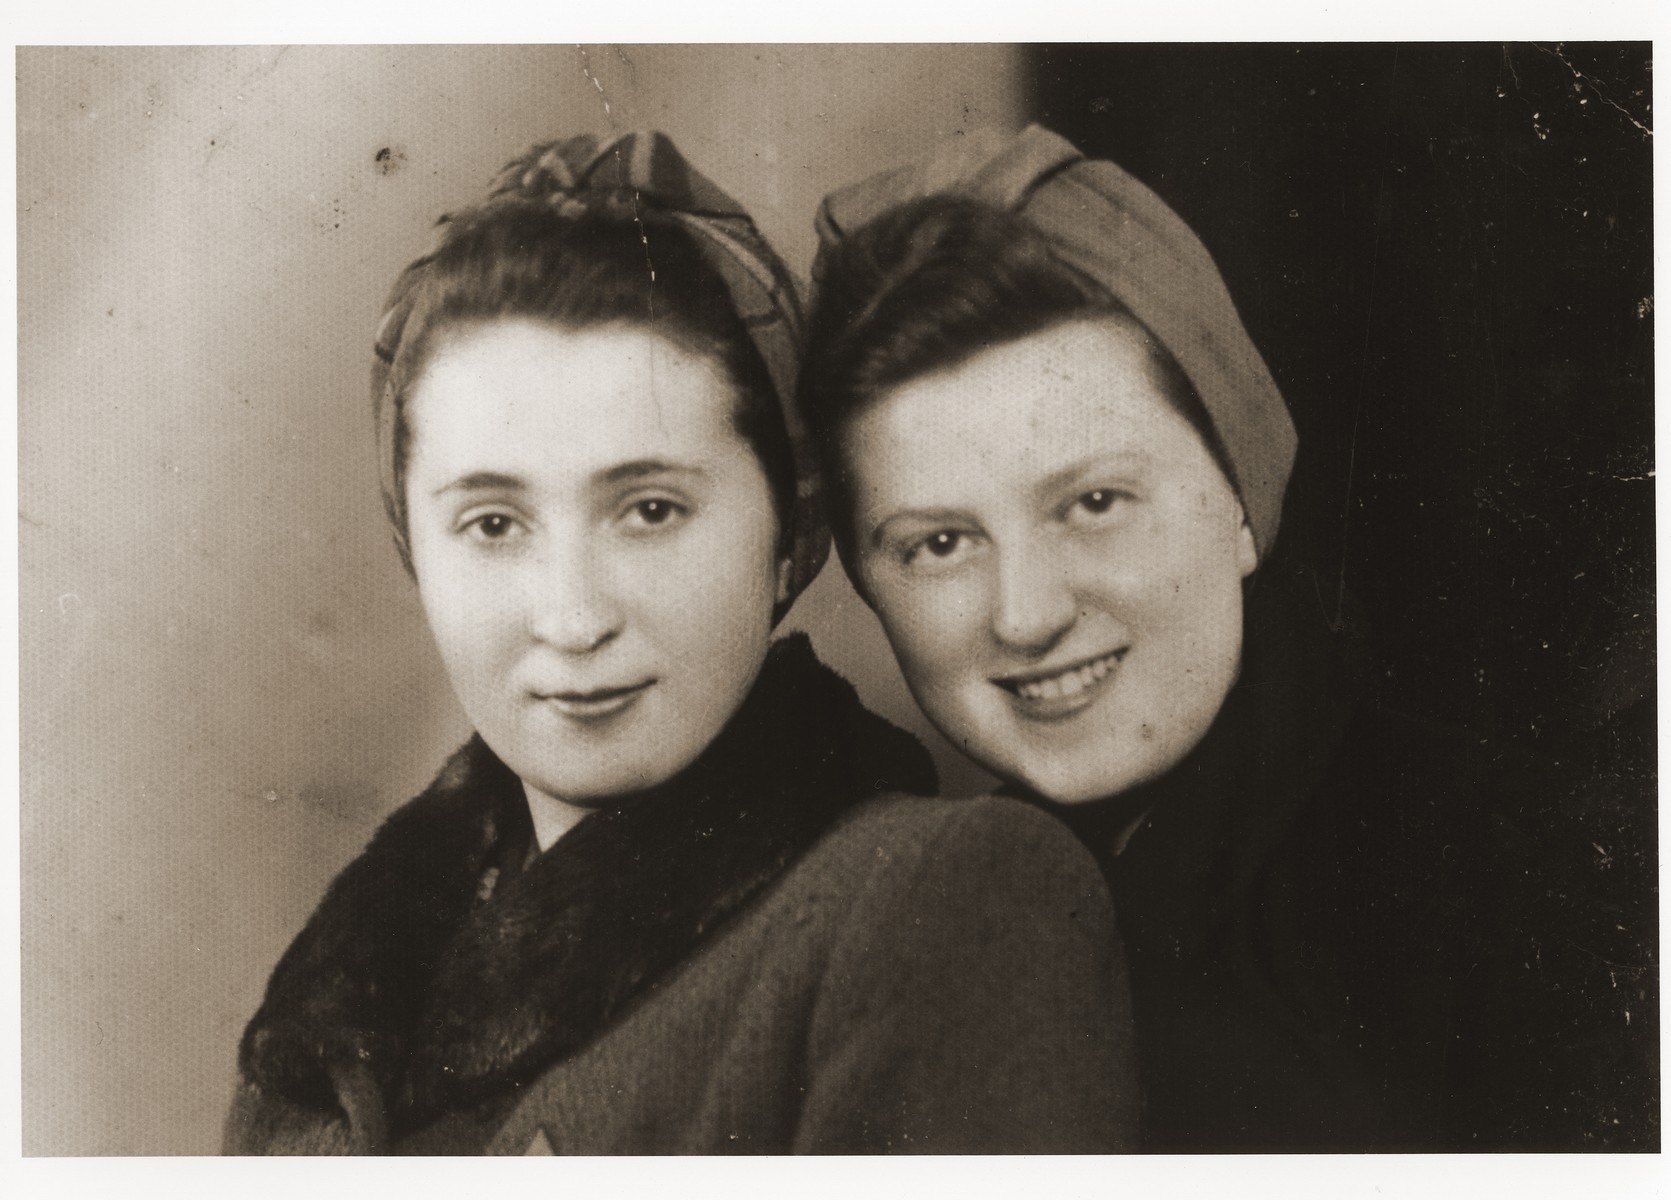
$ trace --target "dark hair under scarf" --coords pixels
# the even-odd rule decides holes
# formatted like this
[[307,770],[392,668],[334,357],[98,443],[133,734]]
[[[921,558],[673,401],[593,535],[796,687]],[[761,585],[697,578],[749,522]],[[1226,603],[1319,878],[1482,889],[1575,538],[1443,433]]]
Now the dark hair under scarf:
[[[956,139],[926,160],[877,175],[827,196],[816,219],[821,246],[813,276],[820,287],[850,241],[863,242],[866,228],[884,216],[928,197],[956,196],[1014,214],[1044,238],[1052,254],[1071,271],[1088,278],[1143,325],[1175,361],[1205,409],[1231,474],[1262,560],[1275,541],[1297,441],[1291,418],[1265,363],[1247,335],[1220,274],[1198,236],[1152,191],[1112,162],[1091,160],[1060,136],[1035,124],[1012,138],[978,135]],[[894,286],[888,267],[907,270],[907,264],[872,264],[880,287]],[[814,324],[851,319],[855,314],[821,312]],[[978,275],[986,264],[974,261],[968,267]]]
[[[577,324],[637,318],[676,339],[694,341],[720,358],[744,390],[770,393],[767,414],[740,414],[739,427],[756,447],[771,477],[774,457],[786,460],[786,494],[779,506],[791,598],[811,582],[826,557],[829,539],[821,516],[818,466],[794,399],[803,318],[793,278],[741,206],[690,166],[664,133],[637,131],[601,141],[589,134],[536,146],[501,170],[480,205],[440,218],[437,245],[402,271],[390,294],[376,337],[372,384],[383,495],[399,552],[410,570],[404,479],[406,393],[421,373],[436,331],[455,321],[493,315],[547,316]],[[540,276],[540,240],[586,249],[584,270],[577,278],[554,280]],[[501,285],[514,294],[493,298],[493,312],[485,315],[480,297],[459,311],[460,271],[476,275],[462,287],[479,291]],[[622,288],[618,263],[626,246],[631,247],[630,304],[605,296]],[[489,260],[458,267],[460,255]],[[566,287],[569,295],[554,303],[549,297]],[[781,456],[761,448],[782,445]]]

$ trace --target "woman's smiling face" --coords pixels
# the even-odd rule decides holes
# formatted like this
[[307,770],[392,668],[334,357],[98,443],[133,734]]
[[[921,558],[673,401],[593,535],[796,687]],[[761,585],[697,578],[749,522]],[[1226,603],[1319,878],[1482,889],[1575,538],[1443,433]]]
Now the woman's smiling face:
[[445,331],[411,394],[407,414],[412,439],[406,477],[412,557],[424,607],[459,700],[489,747],[531,787],[565,802],[588,805],[663,782],[694,761],[741,705],[765,657],[779,584],[778,529],[765,472],[735,423],[737,389],[715,363],[646,331],[621,325],[574,331],[538,321],[506,318]]
[[1177,763],[1204,736],[1236,677],[1242,637],[1242,581],[1256,566],[1256,550],[1236,495],[1197,433],[1168,400],[1141,330],[1128,320],[1101,318],[1057,325],[897,386],[864,407],[848,423],[841,442],[849,473],[856,566],[917,701],[940,731],[988,769],[1057,802],[1074,803],[1111,795],[1156,777]]

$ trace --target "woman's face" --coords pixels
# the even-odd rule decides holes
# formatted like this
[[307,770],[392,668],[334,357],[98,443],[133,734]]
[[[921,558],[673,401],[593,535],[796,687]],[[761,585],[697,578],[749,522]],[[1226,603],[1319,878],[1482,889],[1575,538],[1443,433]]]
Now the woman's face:
[[1202,738],[1222,704],[1238,669],[1242,632],[1242,579],[1256,566],[1256,550],[1236,496],[1195,430],[1167,401],[1138,329],[1127,322],[1101,318],[1059,325],[900,385],[861,410],[845,431],[858,569],[919,705],[947,738],[993,772],[1058,802],[1075,803],[1116,793],[1166,772]]
[[718,365],[648,332],[621,325],[575,332],[532,320],[502,319],[446,332],[408,400],[411,446],[406,477],[411,551],[422,601],[459,700],[485,741],[531,788],[569,803],[587,805],[660,783],[693,762],[741,705],[765,657],[779,578],[776,520],[764,470],[733,422],[736,391]]

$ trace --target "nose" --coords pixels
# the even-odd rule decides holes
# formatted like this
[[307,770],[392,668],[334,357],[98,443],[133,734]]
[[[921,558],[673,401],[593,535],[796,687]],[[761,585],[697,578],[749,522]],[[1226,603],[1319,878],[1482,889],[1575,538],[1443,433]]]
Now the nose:
[[540,559],[540,569],[530,573],[528,605],[530,631],[535,639],[567,654],[585,654],[602,648],[620,633],[624,615],[606,571],[581,536],[552,547]]
[[1018,654],[1034,657],[1047,653],[1074,624],[1077,608],[1073,589],[1062,563],[1045,548],[1011,546],[997,556],[997,575],[992,617],[993,634],[1001,645]]

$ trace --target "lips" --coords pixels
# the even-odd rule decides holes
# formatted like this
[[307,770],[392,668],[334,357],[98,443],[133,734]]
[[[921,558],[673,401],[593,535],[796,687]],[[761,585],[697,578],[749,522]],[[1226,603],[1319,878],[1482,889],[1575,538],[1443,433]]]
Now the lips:
[[1091,703],[1104,684],[1116,671],[1128,648],[1122,649],[1048,670],[993,678],[993,682],[1012,695],[1026,716],[1048,717],[1069,716]]
[[627,685],[583,690],[535,691],[531,694],[537,700],[569,718],[584,721],[600,720],[622,713],[658,681],[652,678]]

